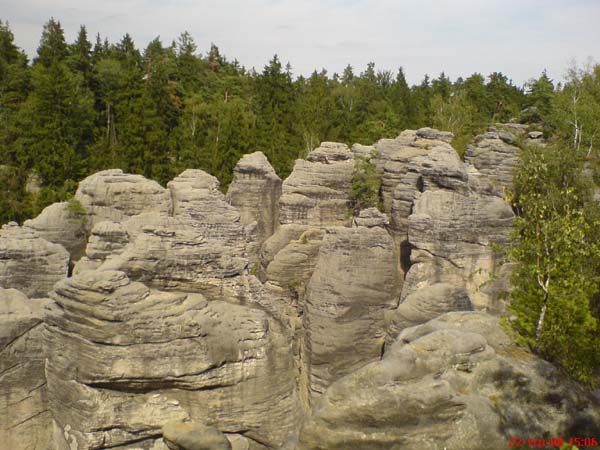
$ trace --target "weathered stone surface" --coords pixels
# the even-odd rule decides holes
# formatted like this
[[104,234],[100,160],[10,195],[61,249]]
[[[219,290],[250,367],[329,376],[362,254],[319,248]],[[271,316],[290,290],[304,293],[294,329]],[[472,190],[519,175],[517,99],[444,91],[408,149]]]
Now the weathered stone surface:
[[435,129],[429,128],[422,128],[416,131],[416,135],[419,137],[432,140],[437,140],[445,142],[450,144],[454,138],[453,133],[445,131],[440,131]]
[[219,189],[219,181],[214,177],[201,170],[188,169],[167,184],[173,199],[173,216],[180,219],[200,232],[203,237],[209,240],[217,240],[223,245],[237,248],[239,256],[244,256],[247,239],[246,231],[241,221],[239,211],[228,203],[225,196]]
[[[447,282],[466,287],[475,309],[499,313],[503,308],[503,302],[497,298],[490,298],[481,288],[493,279],[498,267],[496,254],[491,246],[495,245],[507,245],[510,240],[509,234],[514,216],[510,205],[496,196],[485,196],[474,193],[465,194],[444,190],[435,190],[422,193],[415,203],[413,213],[409,218],[409,241],[413,249],[411,253],[411,262],[417,266],[421,264],[428,267],[411,267],[405,283],[404,298],[413,288],[440,282]],[[421,274],[411,276],[412,271]]]
[[222,241],[205,237],[205,229],[201,227],[193,227],[182,217],[156,217],[147,214],[141,221],[141,216],[130,219],[137,222],[141,227],[136,230],[135,224],[130,227],[128,221],[123,227],[131,231],[130,242],[119,255],[114,256],[103,263],[99,270],[118,270],[126,272],[130,278],[164,290],[179,290],[202,293],[212,299],[221,299],[229,294],[224,292],[228,285],[236,283],[235,277],[241,275],[248,266],[247,259],[240,257],[236,248],[224,245]]
[[99,222],[106,221],[122,222],[128,218],[146,212],[151,212],[158,215],[168,215],[171,209],[171,200],[169,191],[161,187],[157,182],[149,180],[140,175],[127,174],[118,168],[99,172],[81,181],[75,197],[87,212],[86,226],[89,231]]
[[303,360],[305,367],[309,392],[313,395],[319,395],[334,381],[380,356],[385,336],[384,312],[397,308],[398,301],[399,276],[396,270],[393,239],[381,228],[337,228],[328,229],[321,245],[315,269],[307,289],[304,310],[304,320],[305,338]]
[[517,140],[517,134],[493,130],[478,136],[474,139],[473,143],[469,144],[465,153],[465,162],[471,164],[482,174],[487,178],[488,186],[488,193],[502,197],[504,197],[512,187],[513,176],[520,159],[520,151],[519,147],[512,143]]
[[280,199],[280,224],[297,224],[319,226],[348,225],[350,221],[349,211],[350,205],[350,199],[349,195],[354,168],[353,155],[346,145],[342,144],[323,142],[320,147],[314,150],[308,155],[307,160],[297,160],[291,174],[283,183],[282,195]]
[[124,225],[117,222],[104,221],[106,222],[100,222],[93,227],[86,250],[86,256],[91,259],[103,261],[110,256],[120,254],[123,250],[129,241],[129,235]]
[[172,450],[232,450],[232,447],[228,439],[218,429],[191,422],[179,422],[171,422],[165,425],[162,430],[164,440],[168,448]]
[[468,293],[463,287],[457,286],[447,283],[438,283],[418,289],[406,296],[398,307],[393,313],[391,317],[391,322],[388,332],[387,344],[393,342],[401,331],[407,328],[424,323],[441,315],[448,312],[457,311],[472,310],[472,306]]
[[231,205],[237,208],[240,214],[241,223],[247,226],[256,223],[256,239],[258,248],[269,237],[274,233],[279,223],[278,204],[282,189],[282,182],[262,152],[256,152],[244,156],[237,164],[234,170],[234,178],[229,187],[227,198]]
[[51,442],[51,413],[48,406],[46,383],[44,371],[45,358],[42,335],[43,320],[52,303],[49,299],[30,299],[17,290],[0,288],[0,449],[18,449],[47,450]]
[[47,368],[49,399],[57,426],[69,445],[90,449],[129,445],[137,441],[140,448],[147,448],[160,432],[162,426],[171,421],[189,419],[234,433],[243,432],[245,436],[276,448],[294,430],[296,420],[291,359],[285,339],[264,312],[219,301],[207,302],[201,295],[168,293],[151,291],[141,283],[133,282],[121,271],[92,271],[61,281],[52,296],[62,308],[62,314],[49,317],[47,339],[50,352]]
[[20,227],[15,223],[9,223],[0,229],[0,287],[9,288],[17,288],[29,297],[45,297],[57,281],[66,276],[68,272],[69,254],[61,245],[51,243],[40,237],[30,228]]
[[482,313],[447,313],[422,325],[404,330],[380,361],[374,362],[339,380],[328,389],[301,432],[299,450],[331,450],[357,448],[362,450],[399,448],[421,450],[447,448],[465,449],[502,448],[515,436],[566,436],[575,433],[596,433],[600,409],[576,386],[561,377],[555,368],[512,344],[499,325],[497,319]]
[[385,227],[389,225],[389,221],[387,217],[376,208],[369,208],[360,210],[359,215],[353,218],[353,226],[377,227]]
[[269,238],[262,246],[259,255],[261,265],[264,269],[271,263],[277,254],[293,240],[297,240],[304,232],[310,228],[310,227],[306,225],[288,224],[286,225],[281,225],[277,230],[274,235]]
[[468,186],[466,169],[455,150],[448,144],[443,141],[434,141],[426,139],[418,139],[413,143],[414,147],[401,147],[398,152],[393,155],[391,160],[384,167],[383,191],[385,200],[386,186],[394,185],[390,204],[391,224],[392,229],[398,234],[404,236],[407,231],[407,221],[417,196],[420,192],[443,189],[452,191],[465,192]]
[[77,261],[84,253],[87,238],[85,227],[85,215],[80,214],[69,202],[62,202],[60,203],[55,203],[47,207],[35,218],[24,222],[24,226],[33,229],[41,237],[50,242],[62,245],[70,254],[73,261]]

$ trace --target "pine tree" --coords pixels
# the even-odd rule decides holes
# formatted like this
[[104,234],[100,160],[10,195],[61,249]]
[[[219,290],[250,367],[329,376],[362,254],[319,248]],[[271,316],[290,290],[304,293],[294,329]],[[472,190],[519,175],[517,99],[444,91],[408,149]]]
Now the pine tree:
[[39,46],[37,50],[37,56],[34,60],[34,64],[40,64],[45,67],[49,67],[53,64],[62,62],[68,57],[68,49],[63,30],[59,21],[55,21],[52,17],[44,26]]

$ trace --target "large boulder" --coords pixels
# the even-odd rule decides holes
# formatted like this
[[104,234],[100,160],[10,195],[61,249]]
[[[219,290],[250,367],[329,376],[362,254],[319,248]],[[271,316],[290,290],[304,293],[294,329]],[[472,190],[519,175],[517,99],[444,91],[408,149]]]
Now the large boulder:
[[162,430],[164,440],[168,448],[172,450],[232,450],[232,447],[228,439],[218,429],[191,422],[175,421],[177,422],[171,422],[165,425]]
[[397,449],[410,450],[437,450],[442,448],[470,450],[505,448],[513,437],[529,437],[596,436],[600,419],[600,407],[579,387],[563,377],[557,369],[512,343],[499,324],[498,319],[483,313],[447,313],[425,324],[404,330],[379,361],[374,362],[339,380],[328,388],[301,431],[298,450],[342,450],[354,448],[364,450]]
[[278,205],[282,189],[282,182],[262,152],[256,152],[251,154],[244,155],[237,164],[234,170],[234,178],[228,189],[227,198],[230,204],[237,208],[240,214],[241,223],[247,226],[255,224],[256,228],[255,232],[257,248],[274,233],[279,223],[278,210]]
[[347,228],[337,227],[329,229],[321,244],[315,268],[307,289],[303,313],[305,337],[303,357],[307,387],[311,396],[318,396],[333,382],[363,365],[380,357],[385,337],[385,313],[397,307],[400,282],[396,266],[393,240],[383,228]]
[[173,216],[180,219],[201,233],[198,233],[208,240],[218,241],[222,245],[237,249],[238,256],[245,256],[248,237],[247,232],[241,220],[240,212],[233,206],[228,203],[226,197],[220,190],[220,184],[217,178],[201,170],[188,169],[167,184],[173,199]]
[[[108,259],[100,266],[100,270],[117,270],[126,272],[131,279],[143,282],[153,287],[165,290],[175,290],[201,293],[212,299],[219,299],[236,297],[235,288],[238,283],[238,278],[248,266],[248,260],[240,256],[236,248],[227,246],[221,241],[205,237],[206,231],[201,227],[193,227],[184,218],[141,215],[131,219],[122,226],[128,231],[130,242],[118,254]],[[234,285],[232,293],[227,288]]]
[[433,190],[419,194],[408,222],[408,235],[411,246],[411,266],[406,278],[402,297],[409,295],[413,290],[441,282],[445,282],[466,288],[475,309],[499,313],[503,311],[504,305],[502,295],[491,293],[484,288],[496,278],[500,269],[499,259],[494,246],[508,246],[514,215],[510,205],[498,197],[477,194],[472,192],[465,194],[447,190]]
[[20,290],[29,297],[46,297],[56,282],[67,276],[70,256],[68,252],[60,245],[52,243],[38,236],[36,232],[26,227],[20,227],[15,223],[9,223],[0,229],[0,287],[9,288],[15,288]]
[[45,354],[43,346],[43,320],[53,304],[49,299],[30,299],[17,290],[0,288],[0,448],[13,449],[47,450],[51,441],[51,414],[48,406],[46,381],[44,372],[45,362]]
[[77,261],[83,255],[85,248],[87,239],[85,225],[85,211],[78,209],[78,204],[72,201],[68,202],[55,203],[45,208],[36,218],[25,221],[23,225],[36,231],[39,236],[50,242],[62,245],[70,254],[73,261]]
[[310,152],[306,160],[296,160],[293,171],[287,179],[283,182],[282,195],[280,199],[280,212],[279,219],[281,224],[297,224],[317,226],[349,225],[351,215],[349,214],[351,205],[350,192],[354,167],[353,154],[345,144],[323,142],[320,147]]
[[96,224],[103,221],[121,222],[130,217],[146,212],[151,212],[157,215],[168,215],[171,210],[171,200],[170,193],[156,182],[139,175],[128,174],[119,169],[112,169],[99,172],[88,177],[80,182],[75,198],[87,213],[86,224],[87,230],[91,231]]
[[388,331],[388,343],[393,342],[400,332],[407,328],[424,323],[448,312],[472,310],[472,305],[468,293],[464,287],[458,286],[448,283],[437,283],[415,290],[404,298],[398,307],[391,316],[391,322]]
[[506,196],[512,188],[513,176],[520,161],[520,149],[517,144],[520,134],[511,129],[501,129],[491,128],[485,133],[478,136],[469,144],[465,153],[465,161],[475,167],[479,173],[475,178],[484,177],[480,190],[490,194],[502,197]]
[[285,339],[273,322],[261,311],[219,301],[209,302],[200,294],[182,294],[151,291],[141,283],[131,281],[122,271],[90,271],[59,282],[52,296],[61,307],[62,313],[49,317],[47,339],[50,351],[47,367],[48,389],[52,412],[61,436],[74,448],[101,448],[125,446],[135,443],[143,449],[154,440],[163,425],[171,421],[189,419],[235,433],[242,432],[250,438],[276,448],[294,429],[296,420],[294,385],[291,360]]

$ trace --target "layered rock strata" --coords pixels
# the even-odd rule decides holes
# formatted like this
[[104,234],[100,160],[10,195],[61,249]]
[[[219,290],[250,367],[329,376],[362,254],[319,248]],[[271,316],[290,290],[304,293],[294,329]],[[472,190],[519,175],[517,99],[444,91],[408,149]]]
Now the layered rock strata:
[[291,174],[283,183],[279,214],[280,224],[323,225],[346,225],[350,223],[349,209],[351,205],[349,193],[354,169],[353,154],[345,144],[323,142],[320,147],[310,152],[306,160],[297,160]]
[[17,449],[46,450],[52,447],[52,413],[49,407],[47,397],[48,393],[44,369],[45,361],[43,334],[43,320],[53,304],[49,299],[30,299],[17,290],[0,288],[0,449]]
[[149,180],[140,175],[127,174],[118,168],[99,172],[86,178],[80,182],[75,198],[81,205],[86,212],[86,230],[91,231],[96,224],[103,221],[110,221],[121,222],[130,217],[146,212],[151,212],[158,215],[168,215],[171,210],[171,197],[169,191],[160,186],[157,182]]
[[77,261],[83,255],[86,245],[87,237],[85,227],[85,222],[86,218],[84,212],[77,210],[77,205],[69,202],[63,202],[59,203],[55,203],[47,207],[34,219],[25,221],[24,226],[32,229],[36,231],[37,235],[50,242],[61,245],[69,252],[73,261]]
[[234,178],[228,189],[227,201],[239,211],[241,223],[246,226],[255,226],[256,245],[259,249],[261,244],[274,233],[279,223],[278,205],[282,190],[282,182],[262,152],[256,152],[245,156],[237,163],[234,172]]
[[15,223],[9,223],[0,229],[0,287],[18,289],[28,296],[33,297],[46,297],[56,282],[68,275],[69,253],[60,245],[52,243],[38,236],[36,232],[29,228],[19,226]]
[[379,361],[374,362],[337,381],[327,390],[300,434],[299,450],[339,450],[353,448],[367,450],[399,448],[421,450],[447,448],[473,449],[504,448],[513,436],[545,435],[550,429],[553,436],[571,435],[575,433],[596,433],[600,417],[592,400],[582,398],[580,388],[564,379],[556,368],[515,346],[500,327],[497,319],[486,314],[456,312],[447,314],[424,324],[404,330]]
[[70,447],[91,449],[124,446],[136,442],[140,448],[148,448],[161,434],[161,427],[169,421],[191,419],[233,433],[239,432],[251,439],[276,448],[292,432],[295,420],[294,395],[287,344],[265,314],[257,310],[218,301],[208,302],[200,294],[174,294],[152,291],[141,283],[133,282],[121,271],[88,271],[58,283],[52,296],[62,309],[62,314],[50,317],[47,335],[50,350],[47,371],[50,405],[61,434]]

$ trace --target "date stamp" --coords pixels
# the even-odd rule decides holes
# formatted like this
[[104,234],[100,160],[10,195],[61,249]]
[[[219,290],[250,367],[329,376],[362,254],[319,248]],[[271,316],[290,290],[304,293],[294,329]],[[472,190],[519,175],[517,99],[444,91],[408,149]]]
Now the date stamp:
[[598,438],[574,438],[576,437],[568,438],[533,438],[511,437],[508,446],[517,448],[518,447],[526,449],[529,448],[560,448],[566,445],[582,449],[585,448],[593,448],[598,447]]

